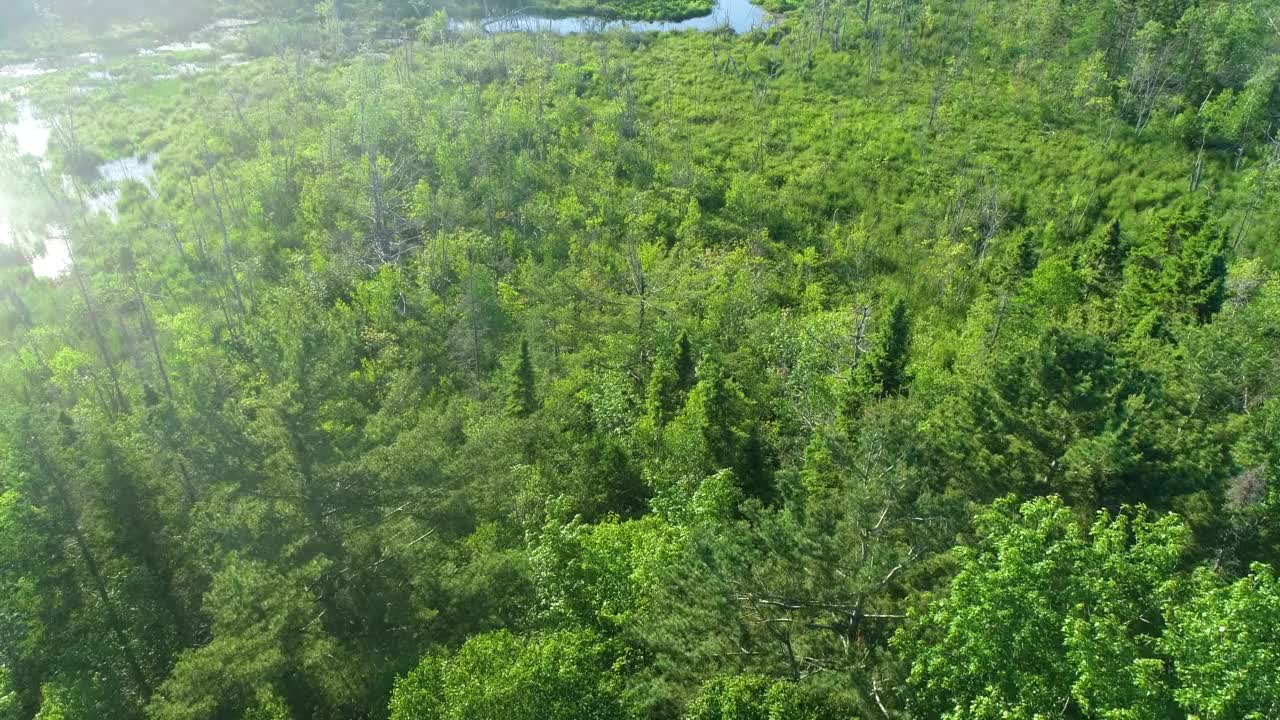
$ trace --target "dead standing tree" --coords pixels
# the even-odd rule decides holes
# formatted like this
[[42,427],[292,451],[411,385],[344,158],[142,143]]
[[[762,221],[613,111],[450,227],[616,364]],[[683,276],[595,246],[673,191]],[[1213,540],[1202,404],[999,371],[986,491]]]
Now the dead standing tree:
[[1153,36],[1142,39],[1143,47],[1138,51],[1130,78],[1130,93],[1127,101],[1134,117],[1135,134],[1140,135],[1149,123],[1165,93],[1177,79],[1176,59],[1180,51],[1179,41]]
[[[74,250],[67,230],[70,226],[68,217],[60,195],[55,191],[43,166],[37,166],[36,170],[38,178],[56,208],[60,221],[60,235],[57,239],[62,242],[66,250],[69,267],[82,301],[85,305],[86,313],[93,339],[110,380],[112,391],[112,401],[104,407],[113,419],[116,414],[128,411],[128,404],[122,391],[118,372],[114,358],[85,274]],[[77,194],[80,189],[76,186]]]
[[[854,678],[869,670],[875,649],[884,645],[904,616],[899,580],[925,554],[924,547],[947,534],[937,520],[916,515],[911,501],[921,490],[923,481],[903,469],[902,450],[892,436],[872,429],[846,448],[832,448],[836,464],[828,471],[834,484],[815,500],[803,529],[780,534],[766,529],[751,541],[754,547],[744,565],[720,570],[730,574],[727,585],[738,633],[734,641],[740,653],[784,669],[797,680],[823,672],[838,672]],[[864,677],[858,688],[865,697],[873,697],[879,689],[872,678]]]
[[1277,185],[1277,171],[1280,171],[1280,134],[1268,137],[1269,145],[1265,158],[1256,171],[1253,187],[1253,196],[1238,227],[1233,243],[1233,253],[1237,251],[1252,222],[1255,213],[1268,197],[1273,195]]
[[220,198],[217,192],[213,169],[207,177],[209,183],[210,195],[214,208],[223,239],[222,251],[226,272],[235,297],[240,319],[243,324],[247,316],[247,310],[235,269],[232,257],[230,235]]

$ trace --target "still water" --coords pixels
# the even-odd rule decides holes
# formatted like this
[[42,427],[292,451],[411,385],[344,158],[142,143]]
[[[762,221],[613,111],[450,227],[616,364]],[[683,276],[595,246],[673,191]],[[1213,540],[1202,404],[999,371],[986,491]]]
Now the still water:
[[[66,229],[56,223],[45,223],[22,217],[19,209],[22,205],[16,197],[6,196],[0,188],[0,244],[17,245],[24,248],[32,258],[32,270],[36,276],[52,278],[62,275],[69,267],[70,253],[66,243]],[[157,155],[150,154],[144,157],[128,157],[104,163],[97,168],[98,190],[83,197],[86,210],[92,215],[103,213],[113,222],[117,219],[117,206],[123,185],[129,181],[137,181],[152,191]],[[45,157],[49,149],[51,125],[36,114],[29,102],[23,100],[18,103],[17,121],[0,125],[0,145],[11,142],[18,155],[47,165]]]
[[489,18],[477,23],[488,32],[547,32],[559,34],[589,33],[611,30],[623,30],[633,32],[662,32],[688,30],[699,31],[710,31],[727,28],[741,34],[771,25],[770,17],[763,9],[747,0],[718,0],[709,14],[680,21],[643,21],[609,20],[584,16],[555,18],[529,14],[518,14]]

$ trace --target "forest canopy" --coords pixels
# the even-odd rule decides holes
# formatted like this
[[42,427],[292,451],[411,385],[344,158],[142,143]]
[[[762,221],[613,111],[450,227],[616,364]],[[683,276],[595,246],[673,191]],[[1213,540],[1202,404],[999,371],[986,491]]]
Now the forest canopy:
[[773,1],[748,32],[712,24],[678,32],[499,32],[478,20],[510,13],[678,20],[708,13],[714,4],[636,0],[542,4],[257,0],[28,0],[0,8],[0,720],[874,720],[1026,718],[1256,720],[1280,716],[1280,7],[1269,0]]

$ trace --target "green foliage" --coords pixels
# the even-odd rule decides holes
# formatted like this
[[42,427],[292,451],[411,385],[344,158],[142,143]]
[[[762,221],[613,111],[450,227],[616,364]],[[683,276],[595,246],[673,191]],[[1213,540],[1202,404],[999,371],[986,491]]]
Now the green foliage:
[[966,491],[990,498],[1012,490],[1027,495],[1058,493],[1073,503],[1111,507],[1126,502],[1166,503],[1170,498],[1204,489],[1215,480],[1213,467],[1199,465],[1203,456],[1196,450],[1197,438],[1178,438],[1169,426],[1178,424],[1180,396],[1161,387],[1159,376],[1136,368],[1137,363],[1097,336],[1051,327],[1029,348],[1000,356],[987,383],[968,389],[964,409],[941,408],[934,414],[940,424],[935,441],[952,460],[962,456],[978,459],[979,467],[948,461],[937,466],[940,474],[955,479]]
[[852,716],[811,697],[807,697],[799,685],[785,680],[773,680],[757,675],[740,675],[716,678],[705,684],[691,704],[685,716],[687,720],[826,720]]
[[536,384],[534,370],[527,340],[522,340],[518,359],[512,371],[508,393],[508,410],[517,417],[527,417],[537,409]]
[[1225,229],[1213,227],[1201,208],[1193,211],[1173,213],[1151,231],[1140,246],[1132,250],[1121,301],[1129,316],[1137,320],[1139,331],[1156,332],[1151,319],[1153,312],[1164,313],[1158,318],[1163,322],[1176,322],[1185,318],[1204,323],[1220,310],[1224,301],[1227,270],[1225,258],[1226,242]]
[[880,399],[904,393],[909,382],[907,366],[910,359],[911,331],[910,319],[905,301],[899,297],[890,307],[888,312],[880,322],[880,327],[870,340],[870,347],[855,368],[851,389],[851,398],[846,413],[854,418],[867,399]]
[[7,667],[0,665],[0,692],[4,692],[0,696],[0,718],[13,718],[16,714],[16,697],[12,690],[10,680],[10,673]]
[[210,643],[182,654],[168,679],[159,687],[148,711],[156,719],[208,718],[234,711],[268,717],[281,715],[286,704],[293,709],[290,715],[317,716],[322,708],[338,706],[351,698],[359,677],[341,660],[342,650],[323,627],[324,611],[306,588],[318,578],[322,568],[315,563],[284,577],[257,562],[234,560],[214,577],[206,602],[211,612]]
[[553,522],[548,525],[531,555],[538,588],[546,613],[558,622],[599,627],[606,631],[624,626],[649,611],[661,572],[677,555],[681,546],[680,532],[653,516],[627,522],[605,521],[591,526],[575,522],[562,526]]
[[560,632],[525,638],[502,631],[471,638],[457,653],[447,657],[427,657],[413,670],[398,680],[391,701],[391,720],[467,719],[482,720],[567,720],[579,718],[591,720],[619,720],[628,716],[622,694],[619,662],[607,645],[585,632]]
[[1126,251],[1122,238],[1119,221],[1113,220],[1103,229],[1094,233],[1084,244],[1079,261],[1080,269],[1091,289],[1097,292],[1108,293],[1113,292],[1122,275],[1126,256]]
[[1143,512],[1113,518],[1102,512],[1087,534],[1073,514],[1056,499],[1042,499],[1015,506],[1004,500],[978,520],[982,536],[978,548],[959,550],[960,569],[947,592],[894,638],[911,663],[913,711],[945,717],[1047,716],[1068,705],[1085,717],[1168,717],[1175,714],[1214,718],[1264,716],[1276,703],[1275,620],[1278,606],[1274,573],[1258,564],[1250,575],[1228,585],[1204,567],[1182,580],[1173,573],[1188,545],[1185,527],[1173,516],[1154,521]]
[[660,354],[654,364],[647,389],[646,406],[650,420],[657,427],[664,425],[683,405],[688,393],[693,387],[696,380],[696,370],[690,342],[686,334],[682,330],[678,335],[672,356],[665,353]]
[[1142,512],[1114,517],[1102,512],[1088,532],[1057,499],[1041,499],[1020,506],[1007,499],[979,518],[980,545],[958,551],[959,570],[946,595],[919,615],[894,641],[911,663],[909,704],[914,712],[935,717],[972,718],[1051,715],[1070,704],[1087,717],[1111,717],[1123,712],[1138,717],[1165,717],[1172,709],[1172,699],[1163,681],[1164,663],[1157,650],[1161,625],[1157,617],[1134,620],[1160,606],[1162,588],[1186,548],[1186,528],[1175,518],[1154,519]]
[[[489,34],[464,20],[516,10],[657,18],[705,13],[708,0],[554,0],[533,4],[380,0],[220,0],[210,3],[53,0],[0,7],[0,123],[48,121],[50,152],[36,163],[0,145],[0,715],[135,720],[418,718],[1264,717],[1275,714],[1274,566],[1280,559],[1280,283],[1275,274],[1279,44],[1265,2],[768,3],[787,13],[755,32]],[[75,264],[60,278],[35,275],[54,263],[52,230],[66,236]],[[156,154],[146,181],[114,181],[112,168]],[[261,20],[243,30],[198,29],[216,17]],[[188,38],[210,49],[136,52]]]
[[1162,647],[1172,659],[1179,685],[1174,696],[1189,715],[1208,719],[1262,717],[1275,712],[1280,701],[1280,636],[1280,584],[1271,568],[1255,564],[1250,575],[1225,586],[1209,571],[1201,569],[1188,581],[1187,600],[1169,612]]

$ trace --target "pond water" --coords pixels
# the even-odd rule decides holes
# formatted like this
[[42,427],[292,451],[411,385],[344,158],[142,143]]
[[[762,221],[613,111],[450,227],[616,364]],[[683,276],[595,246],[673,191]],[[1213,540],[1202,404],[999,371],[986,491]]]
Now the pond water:
[[208,70],[205,66],[196,63],[182,62],[172,66],[170,72],[153,75],[151,79],[158,80],[167,80],[199,74]]
[[211,43],[200,41],[191,41],[187,42],[175,42],[161,45],[153,49],[139,49],[139,55],[152,55],[160,53],[205,52],[212,50],[213,47]]
[[0,80],[21,80],[33,78],[56,72],[61,68],[82,65],[96,65],[105,62],[105,56],[97,52],[85,52],[74,56],[55,61],[44,59],[38,59],[27,62],[4,65],[0,65]]
[[154,193],[152,181],[155,177],[155,164],[158,159],[158,155],[151,153],[144,157],[133,156],[104,163],[96,169],[100,178],[106,181],[106,189],[87,198],[86,205],[91,214],[106,213],[114,223],[118,218],[117,208],[123,186],[128,181],[137,181]]
[[56,223],[48,223],[33,230],[24,228],[16,216],[12,201],[7,201],[4,195],[0,193],[0,245],[5,245],[22,247],[31,258],[31,268],[36,277],[55,278],[65,273],[70,264],[70,252],[65,239],[66,234],[64,229]]
[[[0,121],[0,152],[15,152],[18,158],[35,159],[47,168],[52,128],[26,97],[26,81],[66,68],[104,66],[108,59],[99,52],[84,52],[77,55],[56,59],[40,59],[0,66],[0,102],[12,104],[17,112],[6,122]],[[13,194],[6,195],[0,186],[0,244],[22,247],[31,259],[32,270],[37,277],[57,278],[69,269],[70,255],[65,227],[32,216],[23,210],[34,205]],[[86,210],[91,215],[106,214],[113,223],[118,219],[118,205],[123,185],[130,180],[140,182],[152,192],[157,155],[151,154],[144,157],[135,156],[107,162],[98,167],[94,191],[85,197]],[[136,50],[140,56],[210,51],[215,43],[231,37],[255,21],[223,18],[198,32],[199,37]],[[206,70],[205,66],[191,62],[173,62],[170,72],[156,78],[166,79],[197,74]],[[105,66],[85,72],[87,80],[112,83],[116,78]],[[72,92],[81,94],[93,91],[89,86],[72,87]],[[239,57],[226,56],[224,63],[239,64]],[[70,179],[64,178],[64,185],[70,186]]]
[[6,65],[0,65],[0,79],[22,79],[35,77],[56,71],[49,67],[42,61],[37,60],[31,62]]
[[[32,270],[37,277],[56,278],[69,268],[70,258],[65,229],[56,223],[23,222],[18,211],[19,199],[0,195],[0,244],[20,245],[32,252]],[[97,166],[98,190],[85,197],[85,205],[89,215],[106,214],[113,223],[118,219],[117,207],[124,184],[128,181],[139,182],[152,191],[157,155],[153,153],[143,157],[133,156],[107,162]],[[0,125],[0,135],[9,135],[19,155],[33,157],[43,162],[49,150],[50,125],[36,114],[34,107],[26,99],[19,101],[17,122]],[[70,186],[70,178],[64,178],[64,184]]]
[[238,18],[223,18],[213,22],[201,30],[200,32],[204,34],[211,33],[228,33],[236,31],[259,24],[257,20]]
[[488,18],[478,23],[486,32],[548,32],[558,34],[590,33],[619,29],[632,32],[663,32],[687,30],[706,31],[728,28],[737,33],[746,33],[758,28],[767,28],[771,23],[770,16],[760,7],[747,0],[717,0],[709,14],[680,21],[642,21],[610,20],[585,16],[555,18],[529,14],[517,14]]
[[[527,13],[488,18],[477,23],[450,23],[456,29],[478,26],[487,32],[544,32],[567,34],[620,30],[632,32],[711,31],[726,28],[741,34],[773,24],[770,15],[749,0],[717,0],[709,14],[680,21],[641,21],[609,20],[585,16],[553,18]],[[20,218],[17,199],[0,196],[0,244],[20,244],[36,254],[31,263],[36,276],[54,278],[66,273],[70,262],[66,230],[61,225]],[[98,167],[97,190],[84,200],[90,215],[105,214],[115,223],[122,186],[128,181],[138,181],[154,193],[156,154],[110,161]],[[8,136],[18,155],[34,158],[48,167],[46,159],[53,129],[21,94],[24,88],[18,86],[7,100],[17,99],[16,120],[0,124],[0,136]],[[136,50],[139,56],[212,51],[216,45],[256,22],[231,18],[216,21],[184,41],[176,41]],[[56,71],[61,67],[105,64],[106,58],[99,53],[89,52],[54,62],[43,60],[0,66],[0,80],[22,81]],[[204,63],[175,62],[169,72],[155,77],[161,80],[193,75],[209,69]],[[106,68],[87,72],[89,80],[110,82],[115,79]],[[219,64],[238,65],[245,61],[237,54],[226,54],[219,57]],[[81,86],[77,89],[85,93],[90,89]]]
[[0,125],[0,135],[12,136],[18,155],[42,158],[47,154],[51,132],[51,125],[37,116],[30,102],[24,99],[17,103],[17,116],[15,122]]
[[57,278],[69,271],[71,260],[70,249],[67,242],[65,228],[55,223],[49,223],[44,226],[44,252],[32,259],[31,267],[35,277],[50,278]]

